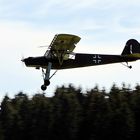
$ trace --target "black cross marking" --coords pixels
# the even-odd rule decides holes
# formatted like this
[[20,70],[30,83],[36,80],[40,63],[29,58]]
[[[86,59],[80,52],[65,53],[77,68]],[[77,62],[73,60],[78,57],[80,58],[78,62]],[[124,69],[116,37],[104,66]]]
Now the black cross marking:
[[101,58],[100,55],[94,55],[93,60],[96,64],[99,64],[101,62]]

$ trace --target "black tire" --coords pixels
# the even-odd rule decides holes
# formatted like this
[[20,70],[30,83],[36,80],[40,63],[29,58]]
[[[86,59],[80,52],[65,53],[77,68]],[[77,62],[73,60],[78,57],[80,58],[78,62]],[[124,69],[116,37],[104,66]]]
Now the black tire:
[[47,88],[46,85],[42,85],[41,88],[44,92]]
[[48,80],[44,80],[44,85],[49,86],[50,85],[50,81]]

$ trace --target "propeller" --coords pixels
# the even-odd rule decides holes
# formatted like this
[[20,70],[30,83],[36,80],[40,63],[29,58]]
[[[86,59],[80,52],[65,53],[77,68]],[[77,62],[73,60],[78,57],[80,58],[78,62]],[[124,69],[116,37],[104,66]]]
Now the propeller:
[[44,48],[45,47],[46,48],[47,47],[48,49],[49,45],[45,45],[43,46],[39,46],[39,48]]
[[22,66],[24,66],[25,59],[23,55],[22,56],[21,58]]
[[24,56],[22,55],[21,59],[22,57],[21,61],[24,62],[26,62],[24,60]]

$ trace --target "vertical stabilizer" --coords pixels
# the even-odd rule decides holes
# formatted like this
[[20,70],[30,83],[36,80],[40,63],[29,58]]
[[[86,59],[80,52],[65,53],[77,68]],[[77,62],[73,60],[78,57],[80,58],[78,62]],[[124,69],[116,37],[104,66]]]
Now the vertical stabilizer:
[[133,39],[131,39],[127,41],[124,49],[122,53],[122,55],[136,54],[138,54],[139,53],[140,55],[140,44],[137,40]]

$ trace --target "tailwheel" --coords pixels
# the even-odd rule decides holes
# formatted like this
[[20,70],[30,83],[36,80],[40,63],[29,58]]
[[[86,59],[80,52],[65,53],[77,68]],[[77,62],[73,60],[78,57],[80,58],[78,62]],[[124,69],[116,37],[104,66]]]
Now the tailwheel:
[[131,69],[132,69],[132,68],[131,64],[130,66],[127,67]]
[[47,86],[46,85],[42,85],[41,88],[44,92],[47,88]]
[[127,61],[126,64],[120,63],[130,69],[132,69],[132,66],[127,64],[129,63]]

